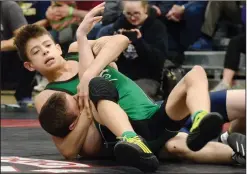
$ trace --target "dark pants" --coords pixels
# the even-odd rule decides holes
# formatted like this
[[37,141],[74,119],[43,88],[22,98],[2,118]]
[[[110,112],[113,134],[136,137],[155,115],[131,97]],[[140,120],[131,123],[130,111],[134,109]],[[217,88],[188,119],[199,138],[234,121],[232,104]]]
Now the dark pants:
[[22,98],[30,97],[32,96],[32,92],[34,83],[33,82],[35,74],[35,72],[31,72],[24,68],[23,63],[19,58],[17,52],[13,51],[9,52],[1,52],[1,85],[3,88],[4,83],[8,82],[13,83],[13,82],[17,83],[15,95],[16,100],[18,101],[24,99]]
[[189,7],[188,7],[185,14],[184,14],[183,18],[184,19],[179,22],[175,22],[167,20],[165,17],[160,18],[166,25],[167,26],[169,41],[169,50],[172,51],[183,52],[200,37],[201,33],[201,29],[204,19],[204,14],[206,5],[200,7],[200,9],[196,10],[194,9],[193,5]]
[[205,20],[202,27],[201,32],[211,37],[213,37],[214,34],[217,26],[217,24],[222,16],[225,20],[226,19],[232,23],[237,24],[241,24],[241,10],[238,6],[238,5],[236,1],[209,1],[205,13]]
[[232,70],[237,71],[239,66],[240,56],[241,53],[246,53],[246,33],[239,35],[231,39],[229,44],[227,50],[225,58],[225,61],[224,68],[227,68]]

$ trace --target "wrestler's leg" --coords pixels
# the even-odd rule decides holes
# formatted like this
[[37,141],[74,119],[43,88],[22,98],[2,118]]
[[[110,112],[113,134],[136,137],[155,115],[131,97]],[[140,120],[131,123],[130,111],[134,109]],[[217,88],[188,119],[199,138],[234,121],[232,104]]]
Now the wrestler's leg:
[[228,90],[227,93],[226,108],[229,121],[233,121],[233,120],[246,118],[246,113],[245,90]]
[[231,122],[230,125],[228,132],[231,133],[236,132],[246,135],[246,118],[242,118],[244,119],[237,119]]
[[228,90],[227,93],[227,98],[226,105],[228,118],[231,123],[229,130],[230,133],[235,132],[239,132],[245,134],[246,134],[245,130],[246,126],[246,113],[245,90]]
[[224,133],[220,136],[219,141],[223,142],[223,143],[227,144],[227,139],[229,135],[229,133],[235,132],[239,132],[245,134],[246,121],[245,110],[246,112],[245,103],[245,90],[224,90],[222,91],[212,92],[210,93],[211,107],[211,111],[220,113],[223,117],[225,122],[230,122],[230,128]]
[[218,164],[233,164],[237,162],[232,160],[232,155],[234,152],[229,146],[221,143],[215,142],[210,142],[205,145],[202,149],[196,152],[192,151],[187,147],[186,142],[186,141],[188,134],[180,132],[178,135],[168,141],[163,148],[163,149],[159,155],[162,159],[163,152],[167,151],[172,155],[180,159],[189,160],[199,163]]
[[169,123],[167,126],[168,130],[180,129],[182,125],[186,121],[185,119],[189,114],[193,114],[192,117],[193,123],[190,135],[188,136],[187,143],[188,147],[194,151],[199,150],[209,141],[216,137],[220,134],[223,121],[222,117],[218,114],[214,113],[209,114],[210,110],[210,103],[208,89],[208,82],[206,74],[203,68],[199,66],[195,66],[191,71],[187,73],[183,79],[178,83],[172,91],[168,98],[166,106],[166,112],[171,120],[177,121],[177,127]]
[[138,168],[144,171],[153,171],[157,169],[158,165],[158,161],[155,155],[151,151],[141,137],[136,134],[133,129],[130,123],[127,115],[121,107],[117,104],[118,100],[118,92],[115,86],[111,82],[104,79],[100,77],[96,77],[90,81],[89,86],[89,96],[98,112],[94,117],[96,121],[105,126],[116,136],[120,138],[120,141],[116,144],[114,148],[114,152],[116,156],[116,158],[121,164],[133,166]]

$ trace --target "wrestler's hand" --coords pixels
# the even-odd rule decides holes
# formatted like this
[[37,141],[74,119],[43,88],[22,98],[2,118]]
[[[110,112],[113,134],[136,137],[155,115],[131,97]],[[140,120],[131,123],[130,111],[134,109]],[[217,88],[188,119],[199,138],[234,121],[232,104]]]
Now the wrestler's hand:
[[87,115],[91,115],[88,113],[90,112],[89,97],[89,83],[92,78],[93,77],[88,76],[84,74],[80,79],[80,82],[77,87],[78,101],[77,99],[79,108],[80,112],[81,111],[84,109],[86,109],[87,113]]
[[[105,3],[105,2],[102,3],[96,6],[90,11],[88,12],[79,26],[76,33],[77,38],[82,35],[87,35],[89,33],[96,23],[97,23],[102,19],[102,15],[101,14],[103,13],[105,6],[104,7]],[[96,16],[98,15],[100,14],[100,16]]]

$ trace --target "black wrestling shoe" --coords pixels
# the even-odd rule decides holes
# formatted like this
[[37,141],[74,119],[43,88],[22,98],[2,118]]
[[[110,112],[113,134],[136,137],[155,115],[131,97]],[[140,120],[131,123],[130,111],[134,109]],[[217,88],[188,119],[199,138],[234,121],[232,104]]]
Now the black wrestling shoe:
[[119,137],[120,141],[115,145],[114,150],[115,155],[118,162],[123,165],[135,167],[139,169],[144,172],[153,172],[158,169],[159,163],[159,162],[157,158],[151,151],[147,146],[143,138],[139,136],[132,137],[134,138]]
[[227,141],[229,146],[233,149],[234,153],[232,156],[232,159],[238,164],[242,165],[246,165],[246,136],[242,134],[238,133],[231,133],[228,138]]
[[193,121],[193,124],[189,134],[186,141],[188,147],[193,151],[198,151],[202,148],[210,141],[218,137],[222,130],[222,126],[224,122],[223,123],[223,118],[220,114],[216,113],[210,113],[206,114],[203,112],[202,112],[198,114],[197,115]]

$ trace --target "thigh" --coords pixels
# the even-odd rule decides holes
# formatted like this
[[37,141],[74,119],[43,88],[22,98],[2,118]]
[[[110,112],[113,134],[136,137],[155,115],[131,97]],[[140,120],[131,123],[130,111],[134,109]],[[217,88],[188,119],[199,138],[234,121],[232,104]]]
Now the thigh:
[[186,84],[184,83],[184,79],[183,77],[173,89],[169,95],[167,101],[165,108],[165,110],[169,117],[175,118],[179,118],[183,116],[189,115],[188,111],[187,106],[184,105],[185,101],[184,101],[186,97]]
[[246,93],[244,89],[242,90],[228,90],[227,93],[226,108],[228,116],[229,121],[230,121],[241,118],[245,118],[246,116],[246,110],[245,93]]

